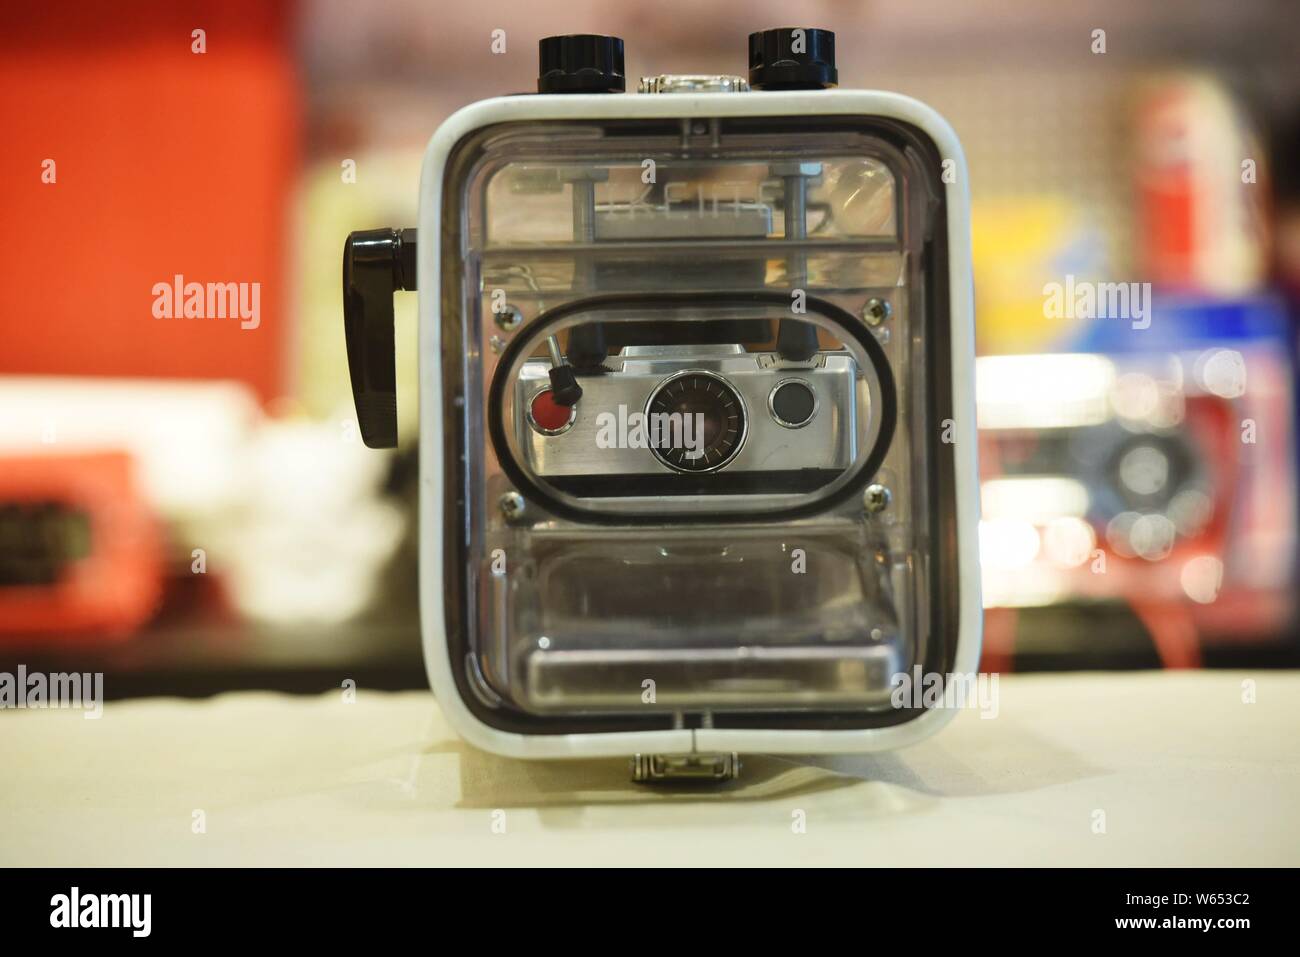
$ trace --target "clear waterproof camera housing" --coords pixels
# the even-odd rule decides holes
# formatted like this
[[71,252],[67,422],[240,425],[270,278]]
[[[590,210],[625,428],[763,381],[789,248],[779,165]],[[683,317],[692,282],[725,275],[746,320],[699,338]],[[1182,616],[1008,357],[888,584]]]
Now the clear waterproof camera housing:
[[423,169],[418,246],[412,230],[353,233],[344,257],[350,361],[363,436],[370,445],[393,445],[391,290],[419,287],[420,304],[421,599],[426,660],[440,707],[472,743],[518,757],[863,751],[915,741],[952,715],[892,696],[899,674],[974,672],[980,635],[968,201],[964,162],[953,131],[928,107],[894,94],[835,90],[831,34],[794,28],[751,36],[750,77],[656,77],[621,95],[621,41],[591,36],[543,40],[542,94],[486,100],[455,113],[431,139]]

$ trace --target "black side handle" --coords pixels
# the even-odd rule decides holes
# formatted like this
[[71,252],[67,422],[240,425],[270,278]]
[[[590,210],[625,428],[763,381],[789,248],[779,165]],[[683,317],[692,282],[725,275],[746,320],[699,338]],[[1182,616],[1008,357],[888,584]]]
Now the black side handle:
[[417,230],[384,228],[352,232],[345,242],[342,271],[346,349],[353,394],[361,436],[366,446],[373,448],[392,448],[397,446],[397,430],[393,294],[399,290],[417,289],[416,272]]

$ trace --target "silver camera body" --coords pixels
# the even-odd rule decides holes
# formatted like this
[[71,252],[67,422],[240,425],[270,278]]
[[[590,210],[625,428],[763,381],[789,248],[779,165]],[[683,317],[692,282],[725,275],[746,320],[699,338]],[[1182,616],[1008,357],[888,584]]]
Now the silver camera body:
[[[774,352],[747,352],[739,345],[628,346],[609,359],[599,373],[580,377],[584,396],[562,424],[540,422],[530,410],[550,388],[550,361],[530,361],[523,366],[515,387],[517,440],[533,471],[557,484],[599,488],[600,480],[626,494],[626,479],[639,476],[649,493],[668,494],[693,488],[692,478],[702,473],[746,473],[745,489],[754,494],[795,491],[804,479],[824,482],[828,474],[846,470],[857,456],[859,366],[849,354],[820,352],[805,362],[790,362]],[[731,427],[737,431],[723,449],[705,447],[698,430],[664,418],[675,405],[656,411],[656,401],[678,394],[700,383],[716,403],[733,402]]]

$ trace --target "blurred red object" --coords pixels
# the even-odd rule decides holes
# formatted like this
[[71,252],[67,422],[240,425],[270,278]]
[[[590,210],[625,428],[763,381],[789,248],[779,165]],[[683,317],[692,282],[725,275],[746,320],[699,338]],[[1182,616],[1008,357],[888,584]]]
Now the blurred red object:
[[132,479],[132,459],[122,452],[78,455],[43,455],[0,458],[0,640],[39,634],[49,638],[127,638],[154,614],[161,600],[163,559],[158,525]]
[[1166,287],[1228,295],[1251,293],[1263,283],[1269,242],[1266,212],[1269,184],[1261,148],[1247,112],[1219,79],[1210,75],[1173,75],[1152,83],[1139,101],[1136,119],[1136,182],[1144,276]]
[[[5,347],[0,352],[0,373],[228,378],[246,381],[264,401],[280,393],[285,369],[288,207],[299,159],[300,98],[294,53],[293,4],[241,0],[218,3],[135,2],[130,4],[58,1],[7,7],[0,36],[0,122],[6,147],[0,151],[0,231],[6,251],[0,274],[5,291]],[[178,274],[198,283],[260,283],[260,324],[242,329],[239,319],[161,319],[153,317],[154,284],[172,283]],[[203,30],[204,52],[194,52],[196,30]]]

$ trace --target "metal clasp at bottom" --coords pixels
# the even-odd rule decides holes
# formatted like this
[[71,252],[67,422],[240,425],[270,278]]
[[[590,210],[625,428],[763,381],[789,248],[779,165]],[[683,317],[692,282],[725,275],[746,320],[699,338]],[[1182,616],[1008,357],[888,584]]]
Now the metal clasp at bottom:
[[632,759],[632,778],[637,783],[708,782],[724,782],[737,780],[741,769],[739,755],[735,752],[723,754],[705,754],[695,753],[675,755],[637,754]]

